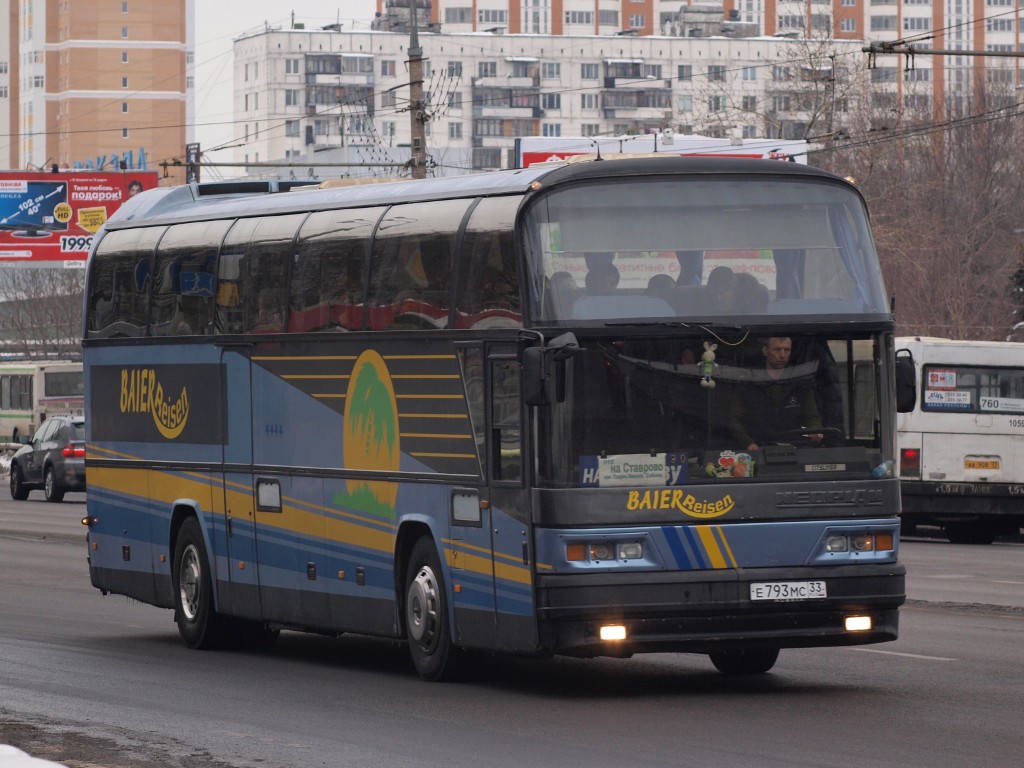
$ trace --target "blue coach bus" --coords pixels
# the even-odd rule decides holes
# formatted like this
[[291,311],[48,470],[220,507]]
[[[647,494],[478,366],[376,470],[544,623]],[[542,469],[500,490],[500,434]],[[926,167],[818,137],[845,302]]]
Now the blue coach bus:
[[734,159],[659,157],[562,164],[463,177],[351,186],[290,188],[282,182],[195,185],[152,190],[128,201],[105,225],[88,260],[84,339],[90,491],[86,518],[91,579],[97,589],[172,610],[186,645],[196,648],[270,644],[281,629],[405,638],[419,675],[433,681],[456,675],[467,651],[624,657],[641,652],[706,653],[722,672],[748,674],[770,670],[782,648],[863,644],[894,640],[904,593],[904,567],[898,562],[899,492],[895,477],[893,327],[862,197],[846,180],[794,163]]

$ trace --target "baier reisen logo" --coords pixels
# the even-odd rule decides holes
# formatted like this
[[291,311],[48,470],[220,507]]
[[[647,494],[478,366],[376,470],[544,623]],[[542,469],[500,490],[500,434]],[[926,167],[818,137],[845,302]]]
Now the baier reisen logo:
[[175,400],[171,393],[165,393],[163,385],[157,378],[155,369],[123,369],[121,373],[120,406],[121,413],[150,413],[158,431],[165,439],[174,440],[180,436],[188,421],[189,407],[187,388],[183,385],[179,394]]
[[223,432],[221,398],[221,365],[160,365],[138,367],[96,366],[91,369],[92,439],[140,442],[161,442],[213,444],[221,442]]

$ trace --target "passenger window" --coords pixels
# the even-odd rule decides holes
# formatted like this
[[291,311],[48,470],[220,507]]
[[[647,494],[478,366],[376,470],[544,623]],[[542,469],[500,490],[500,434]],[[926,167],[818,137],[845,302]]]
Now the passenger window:
[[216,261],[220,243],[232,222],[219,220],[175,225],[170,227],[158,247],[154,264],[150,325],[151,336],[164,336],[204,335],[214,333],[214,303],[216,280]]
[[512,232],[520,198],[485,198],[474,209],[466,229],[458,262],[458,287],[456,291],[456,328],[522,327],[522,321],[519,285],[519,272]]
[[277,332],[284,330],[288,295],[288,270],[295,257],[294,243],[296,234],[307,214],[261,218],[255,229],[243,260],[244,266],[243,279],[245,286],[242,297],[244,331],[248,333]]
[[369,242],[375,226],[385,208],[335,210],[312,213],[302,226],[296,247],[295,262],[291,278],[289,330],[295,332],[339,329],[358,330],[362,329],[362,314],[365,294],[364,275]]
[[381,222],[374,240],[372,257],[370,295],[367,323],[371,329],[427,329],[447,327],[450,301],[454,240],[471,200],[452,200],[442,202],[409,204],[391,207]]
[[91,269],[88,280],[87,336],[91,338],[145,335],[149,322],[149,294],[151,286],[151,271],[153,255],[158,242],[165,231],[164,226],[113,231],[104,236],[97,249],[97,258],[90,261]]
[[492,441],[492,473],[495,480],[516,481],[521,477],[522,458],[521,454],[520,387],[520,365],[515,359],[492,359],[491,365],[492,411],[491,417]]
[[259,219],[239,219],[233,224],[224,241],[218,263],[218,279],[215,309],[215,327],[217,333],[235,334],[242,333],[244,313],[243,297],[244,285],[243,281],[244,259]]

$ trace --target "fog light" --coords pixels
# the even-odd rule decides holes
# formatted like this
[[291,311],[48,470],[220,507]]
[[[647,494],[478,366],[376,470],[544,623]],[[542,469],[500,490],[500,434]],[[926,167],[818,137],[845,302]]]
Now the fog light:
[[600,627],[599,636],[602,641],[621,641],[625,640],[627,635],[625,626],[621,625],[606,625]]
[[866,631],[872,629],[872,620],[870,616],[849,616],[845,618],[845,627],[846,631],[854,632],[861,631]]
[[618,558],[624,560],[634,560],[643,558],[643,547],[641,542],[625,542],[618,545]]
[[849,544],[846,536],[840,535],[831,535],[826,538],[826,550],[829,552],[846,552],[849,548]]
[[615,549],[613,544],[609,543],[592,543],[590,546],[590,559],[600,561],[614,560],[615,555]]

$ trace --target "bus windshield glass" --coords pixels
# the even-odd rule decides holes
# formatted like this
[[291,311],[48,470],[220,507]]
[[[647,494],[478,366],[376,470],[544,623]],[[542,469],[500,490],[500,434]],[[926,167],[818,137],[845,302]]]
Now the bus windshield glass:
[[562,187],[539,199],[527,213],[528,256],[534,276],[534,316],[543,322],[613,321],[643,318],[692,320],[751,315],[792,316],[825,315],[882,316],[888,311],[864,207],[854,190],[821,180],[763,179],[723,176],[680,179],[657,177]]
[[[661,336],[633,337],[589,336],[581,342],[583,350],[564,365],[564,396],[546,412],[549,438],[539,442],[551,450],[542,463],[548,487],[689,485],[722,482],[758,483],[785,480],[865,479],[882,464],[883,444],[879,418],[879,351],[871,340],[811,333],[758,337],[740,332],[734,340],[723,335],[706,346],[698,337]],[[713,360],[706,367],[700,357],[714,343]]]

